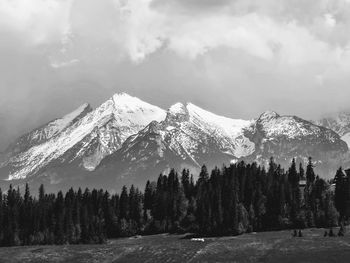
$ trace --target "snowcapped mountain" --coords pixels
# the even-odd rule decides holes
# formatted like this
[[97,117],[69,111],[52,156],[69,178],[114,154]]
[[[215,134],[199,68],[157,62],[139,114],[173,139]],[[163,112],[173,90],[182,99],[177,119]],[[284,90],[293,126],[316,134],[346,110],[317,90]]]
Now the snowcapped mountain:
[[102,187],[111,189],[120,188],[122,184],[133,184],[142,185],[148,179],[154,179],[159,173],[171,168],[191,168],[193,172],[199,169],[202,164],[213,166],[240,160],[257,161],[264,166],[272,155],[280,163],[287,166],[294,156],[303,161],[309,156],[313,156],[320,173],[324,172],[326,176],[344,162],[348,156],[348,147],[338,134],[331,130],[311,123],[295,116],[281,116],[269,110],[255,120],[232,119],[214,114],[191,103],[176,103],[166,111],[122,92],[113,96],[94,110],[86,103],[68,115],[53,121],[21,137],[9,147],[5,155],[7,159],[0,165],[0,176],[8,183],[22,183],[28,181],[35,184],[44,182],[59,189],[74,186]]
[[273,156],[277,163],[288,166],[292,158],[297,158],[298,161],[305,162],[307,161],[308,156],[312,156],[316,166],[316,171],[322,175],[329,178],[332,177],[335,169],[345,163],[348,156],[348,148],[346,143],[342,140],[338,134],[331,130],[321,126],[319,126],[295,116],[282,116],[272,111],[268,111],[263,113],[251,127],[244,133],[248,138],[256,144],[256,151],[248,158],[251,162],[254,160],[266,165],[270,157]]
[[255,144],[243,135],[244,129],[248,128],[252,123],[252,121],[238,120],[219,116],[204,110],[190,103],[186,105],[178,103],[170,107],[164,121],[160,122],[153,121],[144,129],[137,134],[132,136],[125,142],[120,150],[106,158],[102,161],[100,169],[115,170],[120,169],[123,165],[128,167],[126,174],[150,174],[150,172],[156,175],[160,172],[167,169],[174,168],[180,169],[185,168],[199,169],[204,164],[212,166],[224,163],[228,163],[232,160],[252,154],[255,149]]
[[320,125],[326,127],[333,130],[341,136],[342,140],[344,140],[348,145],[350,148],[350,113],[346,112],[342,112],[338,114],[337,115],[323,118],[314,122],[318,125]]
[[34,146],[42,143],[50,139],[78,121],[88,113],[92,111],[90,105],[86,103],[77,108],[77,109],[61,118],[52,121],[24,135],[19,138],[7,148],[6,153],[11,156],[21,152],[25,151]]
[[[123,177],[126,178],[131,175],[137,176],[141,175],[148,179],[153,178],[162,171],[172,168],[180,170],[185,167],[197,170],[204,163],[210,167],[239,160],[256,161],[262,165],[267,165],[271,156],[279,163],[286,167],[290,165],[291,159],[296,157],[298,162],[307,162],[309,156],[313,156],[316,166],[316,171],[325,177],[332,177],[335,169],[339,166],[347,162],[348,152],[348,147],[334,131],[313,124],[295,116],[281,116],[271,111],[264,112],[258,119],[250,121],[237,120],[219,116],[204,110],[190,103],[186,105],[177,103],[168,110],[166,119],[159,123],[154,121],[144,129],[126,140],[121,149],[103,160],[97,170],[109,174],[116,170],[123,171]],[[124,179],[125,184],[130,182]]]
[[214,150],[233,158],[237,158],[249,155],[254,152],[254,144],[247,139],[243,134],[244,129],[251,125],[251,121],[232,119],[216,115],[210,112],[204,110],[190,103],[186,105],[178,103],[169,108],[166,119],[161,123],[159,132],[162,136],[162,140],[166,142],[169,148],[185,159],[191,160],[200,167],[203,163],[200,156],[204,156]]
[[[9,173],[8,179],[22,179],[40,172],[54,161],[64,163],[70,163],[79,159],[79,165],[89,171],[93,171],[103,158],[119,149],[124,141],[131,135],[136,133],[152,121],[156,120],[160,121],[165,118],[165,111],[155,106],[149,104],[123,93],[115,95],[93,111],[88,112],[82,117],[75,121],[68,122],[66,117],[62,118],[59,123],[65,123],[57,128],[41,141],[34,141],[37,137],[38,132],[35,131],[26,136],[27,140],[37,142],[33,146],[20,152],[16,155],[11,157],[2,165]],[[39,129],[39,131],[51,131],[53,121]],[[75,114],[69,114],[70,117]]]

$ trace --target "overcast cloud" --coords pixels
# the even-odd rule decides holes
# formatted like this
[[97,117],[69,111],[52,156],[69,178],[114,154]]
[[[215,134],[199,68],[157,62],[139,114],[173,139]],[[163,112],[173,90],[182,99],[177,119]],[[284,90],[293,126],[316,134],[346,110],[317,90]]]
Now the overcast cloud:
[[319,117],[324,114],[349,108],[350,88],[350,0],[291,0],[287,1],[267,0],[101,0],[0,0],[0,148],[4,147],[13,137],[70,111],[87,101],[96,106],[116,92],[124,91],[165,108],[178,101],[190,101],[217,113],[236,118],[253,118],[269,108],[284,114],[294,114],[308,119]]

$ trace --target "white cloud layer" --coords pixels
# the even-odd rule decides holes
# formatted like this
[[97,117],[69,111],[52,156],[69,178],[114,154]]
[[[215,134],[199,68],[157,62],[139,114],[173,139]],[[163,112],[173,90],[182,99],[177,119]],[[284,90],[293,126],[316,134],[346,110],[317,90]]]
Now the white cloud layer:
[[[344,42],[343,28],[349,26],[348,16],[350,6],[348,1],[311,1],[315,6],[307,5],[311,10],[302,10],[305,5],[302,1],[291,1],[283,5],[278,1],[262,1],[258,3],[247,1],[192,1],[113,0],[2,0],[0,4],[0,26],[2,30],[14,31],[22,35],[28,43],[35,45],[52,43],[68,45],[63,50],[71,48],[73,53],[82,48],[87,52],[95,52],[106,47],[107,42],[110,48],[114,46],[118,57],[125,55],[135,62],[140,62],[161,48],[165,48],[192,59],[218,48],[238,49],[250,55],[269,60],[276,59],[283,63],[299,64],[308,63],[345,63],[341,60],[347,59],[348,38]],[[67,35],[71,35],[73,43],[66,42]],[[337,31],[339,31],[339,42],[337,42]],[[319,32],[326,32],[322,37]],[[309,11],[310,15],[305,19]],[[206,12],[202,11],[205,6]]]
[[14,31],[17,33],[22,35],[29,43],[34,45],[54,41],[60,41],[61,37],[69,30],[70,21],[69,20],[72,2],[72,0],[2,0],[0,3],[0,29],[8,31]]
[[[0,79],[1,110],[11,112],[10,104],[16,103],[23,108],[17,115],[30,111],[39,117],[31,122],[32,127],[47,118],[66,112],[65,108],[52,110],[52,104],[59,100],[70,109],[83,99],[97,103],[115,91],[128,91],[165,107],[175,99],[196,101],[210,109],[236,117],[253,117],[266,108],[270,108],[287,113],[298,114],[310,118],[325,112],[348,107],[350,75],[350,2],[346,0],[293,0],[287,1],[265,0],[58,0],[0,0],[0,67],[2,71]],[[220,100],[220,105],[212,101],[213,95]],[[27,94],[40,94],[40,96],[31,96],[29,101]],[[251,106],[246,108],[247,100]]]

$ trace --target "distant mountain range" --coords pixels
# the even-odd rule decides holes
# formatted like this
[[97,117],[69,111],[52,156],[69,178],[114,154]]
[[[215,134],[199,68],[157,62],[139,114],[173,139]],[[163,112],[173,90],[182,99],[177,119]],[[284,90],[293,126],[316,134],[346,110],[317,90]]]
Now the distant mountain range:
[[316,124],[331,129],[340,135],[342,140],[344,140],[348,145],[349,148],[350,146],[350,113],[342,112],[332,117],[329,117],[323,118],[314,122]]
[[52,121],[22,136],[9,146],[3,154],[3,160],[0,166],[0,178],[3,185],[9,184],[22,185],[29,181],[34,187],[44,182],[49,190],[65,189],[71,186],[78,187],[101,187],[111,190],[118,190],[125,184],[143,185],[147,179],[154,179],[162,172],[174,168],[178,169],[189,168],[196,173],[204,163],[210,167],[242,160],[255,161],[266,166],[271,156],[279,163],[287,167],[293,157],[304,163],[312,155],[318,174],[328,178],[333,177],[335,170],[341,165],[349,165],[349,150],[348,146],[350,135],[350,114],[343,118],[319,120],[313,123],[294,116],[281,116],[271,111],[264,112],[257,119],[251,120],[233,119],[216,115],[191,103],[186,104],[178,103],[170,107],[167,111],[124,93],[114,95],[114,96],[95,109],[91,108],[89,104],[85,104],[63,117]]

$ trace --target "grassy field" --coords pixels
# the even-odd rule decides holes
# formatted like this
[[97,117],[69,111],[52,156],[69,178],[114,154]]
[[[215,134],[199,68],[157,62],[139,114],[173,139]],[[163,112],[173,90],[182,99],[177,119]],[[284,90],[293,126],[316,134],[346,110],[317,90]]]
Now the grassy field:
[[350,232],[344,237],[323,237],[324,229],[309,229],[303,231],[304,238],[293,238],[290,231],[284,231],[247,234],[235,237],[205,238],[203,242],[185,239],[183,235],[166,235],[168,234],[111,240],[105,245],[76,245],[54,246],[38,246],[22,247],[0,248],[0,262],[33,262],[37,263],[44,262],[125,262],[247,262],[281,262],[285,263],[292,262],[350,262]]

